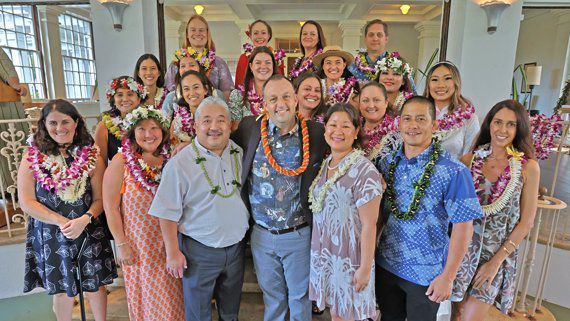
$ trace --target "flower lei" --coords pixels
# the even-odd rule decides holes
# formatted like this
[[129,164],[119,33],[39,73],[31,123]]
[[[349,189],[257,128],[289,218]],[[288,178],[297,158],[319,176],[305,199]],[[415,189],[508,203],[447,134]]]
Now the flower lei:
[[328,87],[327,87],[326,83],[326,79],[321,79],[321,84],[322,88],[327,88],[326,103],[328,105],[333,105],[337,103],[343,103],[347,101],[349,97],[352,92],[353,88],[357,81],[355,77],[351,76],[346,81],[343,77],[337,82]]
[[268,114],[264,113],[262,118],[260,127],[261,137],[261,141],[263,148],[264,154],[271,167],[275,169],[279,173],[285,176],[297,176],[303,173],[307,169],[309,162],[310,155],[309,148],[309,136],[307,124],[307,121],[303,119],[301,115],[297,112],[297,116],[299,119],[301,124],[302,142],[302,152],[303,156],[301,165],[295,169],[287,169],[278,164],[274,157],[272,156],[268,138],[267,130],[268,120]]
[[455,131],[463,126],[466,121],[472,118],[475,113],[475,108],[471,105],[469,105],[464,108],[457,108],[451,113],[447,113],[442,119],[438,120],[438,130],[436,134],[438,138],[442,141],[452,135]]
[[301,74],[310,69],[313,65],[313,59],[316,55],[320,54],[324,50],[320,49],[319,49],[312,54],[303,62],[303,57],[298,57],[295,61],[291,70],[290,71],[289,75],[291,79],[298,77]]
[[551,149],[555,147],[554,138],[558,136],[563,126],[561,116],[558,114],[548,117],[542,114],[538,114],[530,117],[530,124],[533,142],[534,144],[536,157],[540,160],[546,159],[550,156]]
[[36,145],[31,145],[28,150],[28,155],[27,159],[30,163],[30,167],[36,180],[41,187],[49,191],[54,191],[61,200],[67,203],[73,203],[82,197],[86,189],[88,175],[95,167],[100,151],[98,145],[85,146],[81,148],[77,148],[71,153],[74,159],[68,167],[63,156],[64,155],[47,155],[40,152]]
[[163,103],[168,93],[168,91],[167,89],[158,87],[157,90],[157,92],[154,99],[154,104],[149,104],[156,106],[157,109],[161,109]]
[[[256,86],[251,85],[247,95],[247,99],[251,113],[255,116],[259,116],[263,111],[263,97],[256,92],[255,87]],[[238,88],[242,95],[242,98],[245,94],[245,88],[243,85],[239,85]]]
[[382,59],[376,63],[376,69],[380,71],[386,71],[390,69],[404,76],[407,75],[411,75],[414,69],[407,63],[403,61],[398,51],[394,51],[389,53]]
[[[272,47],[268,46],[267,46],[273,53],[276,62],[278,66],[280,66],[284,64],[284,59],[286,55],[286,54],[285,50],[281,48],[275,51]],[[244,50],[244,53],[248,56],[252,53],[255,48],[252,43],[244,43],[242,46]]]
[[232,191],[228,194],[223,194],[220,192],[221,188],[220,185],[214,185],[212,180],[208,172],[205,167],[204,163],[207,159],[201,155],[201,154],[195,143],[195,139],[192,139],[192,147],[197,157],[193,160],[195,160],[196,164],[200,165],[202,171],[211,189],[210,192],[212,194],[221,196],[223,198],[229,198],[233,196],[241,186],[239,179],[239,164],[238,160],[239,150],[235,148],[230,145],[230,155],[233,155],[234,171],[234,180],[231,181],[233,186]]
[[187,57],[191,57],[197,61],[201,65],[204,70],[207,74],[215,64],[216,55],[214,50],[208,50],[204,47],[200,52],[191,47],[187,47],[185,48],[180,48],[175,51],[173,59],[173,63],[179,62],[182,58]]
[[167,129],[170,127],[170,123],[168,119],[163,115],[162,111],[158,110],[154,106],[150,105],[151,106],[140,106],[131,111],[127,114],[123,120],[123,126],[125,131],[127,131],[131,128],[135,126],[138,122],[145,119],[152,118],[158,121],[160,125]]
[[393,106],[393,110],[397,112],[403,107],[403,105],[405,102],[406,101],[413,96],[413,93],[411,92],[404,92],[400,91],[394,102]]
[[358,50],[357,56],[354,61],[355,67],[365,75],[370,81],[374,81],[378,79],[379,67],[377,63],[372,66],[370,66],[366,58],[367,50],[362,48]]
[[122,147],[119,148],[118,152],[123,154],[125,158],[125,165],[133,177],[136,185],[150,192],[154,195],[156,192],[161,179],[162,170],[170,156],[169,153],[169,147],[166,143],[161,150],[160,154],[164,159],[162,166],[151,166],[146,163],[140,154],[135,152],[132,144],[129,139],[123,139],[122,143]]
[[108,114],[103,114],[102,117],[102,121],[103,123],[106,127],[109,133],[110,133],[114,136],[119,140],[121,140],[123,135],[125,131],[123,127],[123,122],[120,116],[112,117]]
[[398,119],[386,114],[383,119],[381,123],[377,125],[375,129],[367,129],[362,126],[367,143],[364,149],[364,155],[371,159],[377,158],[376,157],[387,141],[386,136],[390,132],[398,130]]
[[517,152],[512,146],[507,148],[509,165],[505,169],[496,182],[491,187],[491,193],[487,200],[487,204],[483,205],[481,194],[485,180],[483,173],[483,167],[485,160],[492,152],[490,144],[485,144],[474,151],[471,166],[471,171],[475,188],[484,213],[486,217],[496,214],[505,207],[513,195],[517,182],[519,181],[522,170],[522,166],[527,160],[523,153]]
[[424,197],[426,189],[430,186],[430,178],[433,174],[435,165],[437,162],[441,153],[441,143],[435,138],[432,149],[429,155],[429,159],[419,180],[412,183],[414,190],[414,194],[406,212],[402,213],[399,208],[396,197],[396,193],[394,189],[395,177],[395,172],[400,159],[396,157],[396,152],[393,153],[393,159],[388,168],[388,175],[385,177],[387,185],[385,193],[386,198],[386,203],[392,214],[399,220],[412,220],[420,206],[421,199]]
[[346,160],[344,159],[341,160],[342,164],[334,174],[333,176],[326,180],[316,196],[314,195],[316,186],[325,168],[332,158],[330,156],[323,160],[320,170],[310,186],[308,200],[310,204],[310,208],[314,214],[323,210],[323,205],[328,191],[340,178],[346,174],[351,167],[355,164],[359,157],[363,155],[363,151],[356,149],[346,156]]
[[189,141],[195,136],[194,119],[192,113],[187,110],[184,106],[178,106],[178,108],[174,108],[174,115],[172,123],[174,129],[174,133],[179,140],[183,142]]
[[109,87],[106,92],[106,97],[109,103],[116,93],[116,90],[121,88],[128,89],[136,93],[139,98],[144,101],[146,98],[148,93],[147,93],[146,89],[143,85],[138,83],[133,77],[128,77],[123,79],[114,79],[109,83]]

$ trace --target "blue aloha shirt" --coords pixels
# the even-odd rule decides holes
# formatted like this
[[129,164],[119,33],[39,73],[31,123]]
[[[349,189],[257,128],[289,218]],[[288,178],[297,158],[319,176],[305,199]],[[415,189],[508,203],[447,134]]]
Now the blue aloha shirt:
[[[442,273],[446,263],[449,243],[448,229],[449,223],[466,222],[483,217],[483,212],[478,201],[469,169],[450,155],[447,151],[442,150],[430,180],[430,184],[420,202],[420,207],[413,218],[409,220],[400,220],[390,213],[380,241],[376,257],[376,264],[390,272],[408,281],[427,287],[436,277]],[[413,183],[419,180],[429,159],[429,155],[433,147],[433,143],[430,147],[415,157],[407,160],[402,146],[395,152],[377,161],[376,165],[383,176],[387,175],[389,165],[395,157],[400,159],[395,172],[395,195],[397,195],[397,204],[402,212],[407,211],[414,192]],[[389,212],[388,208],[384,207],[385,211]]]
[[[279,173],[270,165],[264,154],[261,140],[255,154],[251,172],[248,179],[251,189],[249,197],[253,218],[256,224],[271,230],[281,230],[297,226],[306,222],[302,212],[300,196],[301,175],[295,176],[286,176]],[[272,154],[278,164],[287,169],[293,169],[300,166],[302,157],[301,148],[301,140],[298,123],[290,132],[281,135],[276,125],[269,119],[268,124],[268,139]]]
[[[374,80],[378,80],[376,79],[369,79],[366,75],[366,74],[359,70],[356,66],[355,62],[352,62],[348,67],[348,69],[352,74],[355,78],[356,77],[359,82],[366,82]],[[377,57],[376,61],[372,61],[372,60],[368,55],[366,52],[365,56],[366,60],[369,66],[373,66],[379,61],[383,58],[385,57],[388,52],[385,52]],[[359,55],[355,55],[355,59],[359,59]]]

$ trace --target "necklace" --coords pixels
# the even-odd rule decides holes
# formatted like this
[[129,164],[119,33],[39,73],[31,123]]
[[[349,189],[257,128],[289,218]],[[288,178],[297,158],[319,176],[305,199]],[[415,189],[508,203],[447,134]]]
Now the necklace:
[[108,114],[104,114],[102,117],[102,121],[103,123],[106,127],[109,133],[110,133],[114,136],[119,140],[121,140],[124,133],[124,130],[122,124],[122,120],[120,116],[112,117]]
[[[321,53],[322,53],[322,49],[318,49],[309,56],[307,57],[299,57],[296,59],[292,69],[291,69],[289,74],[291,79],[293,79],[297,77],[304,72],[308,70],[313,66],[313,58],[317,55]],[[303,62],[303,58],[307,58],[304,60]]]
[[374,155],[374,159],[378,153],[386,143],[386,139],[384,139],[388,133],[397,130],[398,126],[398,121],[396,118],[392,118],[390,115],[386,114],[381,122],[375,128],[371,129],[364,128],[364,132],[367,143],[364,149],[364,154],[371,159],[370,157],[373,151],[376,151],[376,155]]
[[187,108],[183,106],[176,106],[179,108],[174,108],[173,126],[173,133],[180,142],[187,142],[191,140],[195,135],[194,123],[193,114],[187,110]]
[[362,150],[355,149],[341,160],[335,167],[335,168],[342,164],[339,169],[333,176],[326,180],[326,181],[315,197],[315,189],[322,174],[325,167],[329,168],[327,164],[333,158],[330,156],[324,160],[319,171],[319,172],[313,181],[309,189],[309,196],[308,200],[310,204],[310,209],[315,213],[323,211],[323,204],[328,191],[340,178],[346,174],[351,167],[355,164],[359,157],[363,155]]
[[471,171],[475,188],[484,213],[486,217],[496,214],[505,207],[513,195],[517,182],[519,181],[522,170],[522,165],[528,160],[524,155],[518,152],[511,147],[507,149],[509,164],[504,170],[496,181],[491,187],[491,193],[487,199],[487,204],[483,205],[482,194],[485,177],[483,173],[483,167],[486,158],[490,158],[492,151],[490,144],[485,144],[474,151],[471,166]]
[[355,77],[351,76],[346,80],[343,78],[329,86],[326,85],[326,79],[321,79],[321,84],[322,88],[327,88],[326,93],[325,101],[327,105],[331,106],[337,103],[342,103],[346,102],[349,98],[357,81]]
[[278,164],[274,158],[271,153],[271,149],[269,143],[267,131],[267,127],[269,118],[267,113],[264,113],[261,122],[260,130],[261,132],[261,140],[263,148],[264,154],[271,167],[275,169],[279,173],[285,176],[297,176],[303,173],[308,167],[310,154],[309,149],[309,137],[307,123],[302,117],[299,113],[296,114],[301,123],[302,143],[302,151],[303,157],[301,165],[295,169],[287,169]]
[[[365,49],[360,49],[354,61],[355,67],[364,74],[366,78],[370,81],[376,81],[378,77],[379,72],[379,68],[376,63],[372,66],[370,66],[366,58],[367,52]],[[387,54],[385,53],[380,56],[381,58]]]
[[[256,117],[263,113],[263,97],[256,92],[254,84],[250,85],[250,89],[247,94],[247,101],[249,104],[250,112]],[[245,94],[245,87],[241,84],[238,89],[239,89],[242,95],[242,98]]]
[[396,193],[394,188],[395,178],[395,172],[400,159],[401,158],[396,158],[396,152],[393,153],[393,159],[388,168],[388,174],[386,177],[387,188],[385,192],[387,205],[391,212],[397,219],[404,220],[412,220],[420,206],[420,202],[424,195],[426,190],[430,185],[430,178],[433,174],[435,165],[439,158],[441,151],[441,143],[435,138],[432,149],[429,155],[429,159],[419,180],[413,183],[414,193],[411,201],[406,212],[401,212],[397,203]]
[[472,118],[475,112],[473,105],[469,105],[464,108],[459,107],[455,109],[452,113],[447,113],[442,119],[438,120],[438,131],[436,134],[438,138],[442,141],[451,136],[453,133],[464,125],[466,121]]
[[233,196],[241,186],[239,179],[239,164],[238,160],[239,150],[235,148],[230,146],[230,153],[233,157],[234,169],[234,180],[231,181],[233,186],[232,191],[228,194],[224,194],[220,192],[221,188],[220,185],[214,185],[212,180],[204,164],[206,158],[202,156],[199,150],[196,145],[195,140],[197,139],[193,138],[191,144],[193,149],[196,154],[195,160],[196,164],[200,165],[201,169],[205,176],[206,180],[210,187],[210,193],[221,196],[223,198],[229,198]]
[[167,145],[164,145],[160,153],[164,160],[163,164],[160,166],[151,166],[146,163],[140,153],[136,153],[129,138],[122,141],[122,146],[118,151],[123,154],[125,158],[125,164],[130,173],[133,177],[136,184],[146,190],[151,192],[153,195],[155,194],[161,179],[162,170],[170,156],[168,152],[169,149]]
[[43,153],[33,144],[28,150],[28,155],[27,159],[30,163],[30,167],[37,182],[42,188],[50,191],[54,191],[59,198],[67,203],[73,203],[83,196],[85,192],[87,183],[87,179],[89,175],[95,167],[99,153],[99,148],[97,145],[85,146],[74,150],[71,154],[74,159],[68,167],[65,158],[61,152],[57,155],[47,155]]
[[410,92],[404,92],[400,91],[399,90],[398,95],[395,100],[393,105],[393,109],[395,112],[399,112],[403,105],[405,101],[412,97],[414,93]]

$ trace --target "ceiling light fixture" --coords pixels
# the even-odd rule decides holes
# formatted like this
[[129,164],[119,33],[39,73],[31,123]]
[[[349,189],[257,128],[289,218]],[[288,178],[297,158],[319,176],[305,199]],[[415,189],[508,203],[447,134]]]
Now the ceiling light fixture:
[[404,4],[399,8],[403,15],[409,14],[408,13],[411,8],[412,7],[408,4]]
[[300,26],[302,27],[305,23],[305,21],[299,21]]
[[204,10],[204,6],[200,5],[196,5],[195,4],[194,9],[196,13],[196,14],[200,15],[202,14]]
[[106,7],[111,15],[115,31],[122,31],[122,22],[124,10],[125,10],[132,0],[97,0],[105,7]]

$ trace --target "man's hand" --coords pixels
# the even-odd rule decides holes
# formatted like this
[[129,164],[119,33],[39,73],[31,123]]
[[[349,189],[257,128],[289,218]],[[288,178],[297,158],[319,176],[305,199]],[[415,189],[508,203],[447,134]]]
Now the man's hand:
[[431,301],[438,303],[440,303],[450,298],[453,285],[453,279],[443,274],[441,274],[434,279],[430,284],[426,293],[426,294]]

